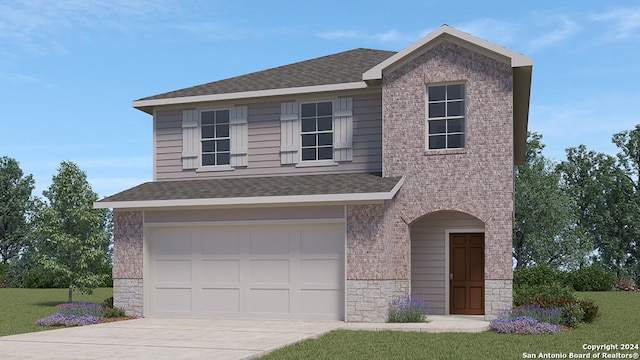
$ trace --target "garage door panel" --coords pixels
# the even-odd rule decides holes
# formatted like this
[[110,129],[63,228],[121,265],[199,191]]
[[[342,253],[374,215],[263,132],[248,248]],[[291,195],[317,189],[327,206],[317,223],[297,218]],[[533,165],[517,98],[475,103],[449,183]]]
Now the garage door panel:
[[342,306],[340,300],[340,292],[338,289],[334,290],[320,290],[314,289],[312,290],[302,290],[301,294],[302,296],[302,312],[306,314],[324,315],[339,314],[341,311]]
[[145,280],[150,288],[151,299],[144,301],[151,306],[144,314],[161,316],[258,317],[313,319],[344,319],[344,223],[321,223],[317,224],[220,225],[150,228],[148,234],[150,274]]
[[240,283],[240,260],[202,260],[202,282],[228,283]]
[[153,252],[158,255],[169,255],[173,256],[186,255],[191,255],[192,251],[192,233],[173,229],[162,229],[165,231],[160,231],[154,232]]
[[300,254],[335,254],[337,250],[341,255],[344,251],[344,228],[332,226],[334,224],[323,224],[319,225],[315,225],[305,226],[300,233]]
[[192,298],[191,289],[187,288],[157,288],[155,294],[156,304],[156,310],[160,313],[188,313],[192,311]]
[[337,259],[333,260],[318,260],[302,259],[301,264],[300,281],[306,285],[313,284],[339,284],[342,274],[342,261]]
[[172,282],[191,283],[192,279],[192,265],[190,260],[156,260],[156,282],[161,283]]
[[255,229],[251,232],[250,249],[252,255],[268,255],[279,254],[288,255],[290,252],[290,238],[289,229],[284,229],[274,226],[272,227],[266,227],[259,230]]
[[285,315],[290,313],[290,291],[287,289],[250,289],[251,307],[251,313],[256,314],[260,314]]
[[274,283],[285,284],[289,284],[290,280],[290,267],[289,260],[253,260],[251,263],[251,283],[254,284],[266,283],[270,284]]
[[202,296],[203,312],[220,313],[236,314],[240,313],[240,289],[203,288],[202,291]]
[[215,255],[219,256],[230,255],[237,255],[241,254],[242,245],[243,245],[242,237],[246,235],[234,228],[217,227],[215,231],[209,231],[205,228],[200,230],[202,233],[202,255]]

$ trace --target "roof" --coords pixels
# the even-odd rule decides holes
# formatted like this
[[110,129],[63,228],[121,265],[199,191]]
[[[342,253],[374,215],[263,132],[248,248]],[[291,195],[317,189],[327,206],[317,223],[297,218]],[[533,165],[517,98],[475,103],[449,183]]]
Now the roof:
[[350,84],[354,86],[367,87],[362,80],[362,74],[384,60],[396,53],[392,51],[378,50],[360,48],[252,73],[169,92],[143,98],[133,102],[133,106],[146,112],[150,112],[149,106],[176,103],[170,99],[178,100],[178,103],[200,101],[219,100],[225,98],[236,98],[247,97],[246,93],[265,95],[265,91],[271,90],[294,89],[294,93],[300,93],[303,88],[312,88],[320,91],[323,86],[339,84]]
[[403,183],[401,177],[384,178],[376,174],[358,173],[349,173],[347,174],[331,174],[215,179],[148,182],[103,199],[93,205],[97,208],[139,208],[189,206],[283,204],[306,203],[321,203],[374,202],[392,199]]

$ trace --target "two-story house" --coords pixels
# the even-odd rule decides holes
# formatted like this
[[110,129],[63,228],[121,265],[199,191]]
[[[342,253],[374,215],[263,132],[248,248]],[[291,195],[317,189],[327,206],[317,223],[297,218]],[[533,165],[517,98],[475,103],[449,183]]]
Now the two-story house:
[[406,293],[425,298],[433,314],[484,314],[488,320],[512,304],[512,268],[513,166],[524,161],[532,66],[532,59],[444,25],[400,52],[357,49],[136,100],[132,106],[153,116],[153,180],[96,202],[96,207],[114,208],[114,304],[137,316],[258,317],[385,322],[389,301]]

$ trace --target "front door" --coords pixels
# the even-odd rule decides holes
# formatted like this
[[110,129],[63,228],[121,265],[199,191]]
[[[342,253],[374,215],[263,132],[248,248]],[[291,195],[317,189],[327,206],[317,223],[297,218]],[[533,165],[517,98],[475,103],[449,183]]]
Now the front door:
[[484,315],[484,234],[480,233],[462,233],[460,234],[450,234],[450,314],[479,315]]

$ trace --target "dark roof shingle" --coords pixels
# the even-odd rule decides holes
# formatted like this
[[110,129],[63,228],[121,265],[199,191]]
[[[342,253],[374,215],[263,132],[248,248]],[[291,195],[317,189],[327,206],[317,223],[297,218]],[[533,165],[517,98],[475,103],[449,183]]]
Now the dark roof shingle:
[[376,50],[360,48],[278,67],[217,81],[147,97],[137,100],[152,100],[207,95],[223,94],[240,92],[279,89],[345,83],[362,81],[362,74],[396,53],[392,51]]
[[391,192],[401,179],[399,177],[385,178],[373,174],[359,173],[350,173],[348,174],[334,174],[258,177],[168,181],[148,182],[103,199],[99,201],[103,203],[114,202],[122,202],[172,200],[201,199],[234,198],[266,197],[287,196],[368,193]]

